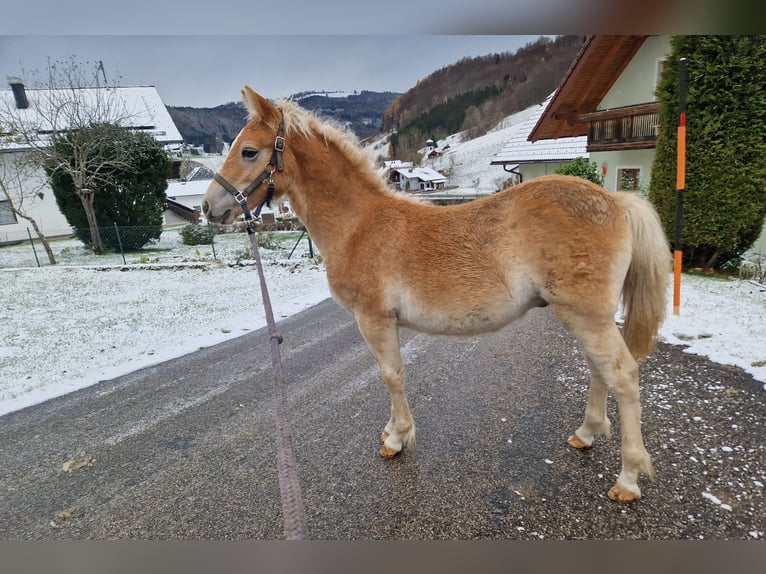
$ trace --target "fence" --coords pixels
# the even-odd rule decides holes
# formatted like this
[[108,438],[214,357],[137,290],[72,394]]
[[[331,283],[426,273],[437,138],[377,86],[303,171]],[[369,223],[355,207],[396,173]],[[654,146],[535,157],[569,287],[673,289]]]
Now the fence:
[[[238,230],[225,233],[214,233],[212,227],[195,226],[198,231],[210,232],[210,242],[187,246],[182,236],[182,228],[158,228],[154,226],[114,226],[101,229],[101,236],[105,246],[104,253],[98,255],[79,238],[89,238],[89,230],[73,229],[71,237],[49,240],[50,254],[57,265],[84,266],[125,266],[147,264],[180,264],[214,262],[238,264],[251,259],[249,240],[244,232]],[[49,255],[42,242],[29,231],[28,239],[0,245],[0,268],[44,267],[52,265]],[[260,231],[259,240],[263,248],[279,252],[280,257],[288,258],[304,256],[315,257],[314,247],[304,229],[289,231]],[[143,242],[147,235],[152,235],[153,239],[138,250],[128,247]]]

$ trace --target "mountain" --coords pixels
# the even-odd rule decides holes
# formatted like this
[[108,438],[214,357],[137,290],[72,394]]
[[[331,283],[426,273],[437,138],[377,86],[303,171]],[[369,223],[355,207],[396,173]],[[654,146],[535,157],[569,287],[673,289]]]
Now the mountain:
[[555,90],[582,46],[585,37],[569,35],[553,39],[542,37],[512,53],[496,53],[476,58],[464,58],[454,64],[441,68],[420,81],[412,88],[395,99],[384,115],[382,129],[393,132],[391,140],[393,158],[410,160],[412,155],[429,138],[437,139],[462,131],[468,131],[468,137],[476,137],[484,133],[504,117],[541,102]]
[[[361,139],[380,132],[384,113],[395,98],[401,94],[390,92],[379,92],[365,91],[350,93],[308,91],[290,96],[304,108],[315,111],[320,116],[332,119],[348,127]],[[206,152],[220,152],[224,141],[230,144],[247,121],[247,113],[244,104],[234,102],[211,108],[174,107],[167,106],[168,111],[184,139],[190,145],[203,146]]]
[[245,124],[247,119],[247,112],[243,104],[233,102],[211,108],[201,108],[165,106],[186,143],[196,146],[203,146],[205,151],[217,153],[221,152],[224,141],[231,143]]
[[393,92],[375,92],[363,90],[352,94],[327,92],[305,92],[293,95],[292,98],[302,107],[313,111],[323,117],[331,118],[342,124],[348,126],[361,140],[381,131],[383,116],[390,105],[400,94]]

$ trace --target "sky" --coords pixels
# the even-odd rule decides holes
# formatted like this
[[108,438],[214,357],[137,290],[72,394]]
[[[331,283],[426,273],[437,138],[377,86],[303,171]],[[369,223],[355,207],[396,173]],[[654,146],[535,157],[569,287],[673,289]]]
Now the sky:
[[46,72],[49,62],[75,60],[95,72],[99,61],[103,62],[107,83],[118,81],[122,85],[155,85],[164,104],[174,106],[210,107],[241,99],[240,90],[247,84],[266,97],[274,99],[309,90],[346,91],[362,90],[404,92],[431,73],[462,58],[516,51],[525,45],[538,39],[540,35],[370,35],[266,36],[209,35],[0,35],[0,80],[8,90],[7,76],[22,77],[32,88],[35,71]]
[[[718,0],[533,0],[387,0],[378,4],[353,0],[292,0],[280,3],[260,0],[169,1],[143,0],[107,4],[96,0],[36,0],[33,6],[23,2],[5,2],[0,19],[0,87],[7,83],[6,76],[24,76],[24,70],[46,70],[48,62],[75,57],[80,62],[103,62],[108,81],[121,77],[123,85],[154,85],[166,105],[204,107],[240,100],[240,90],[245,83],[272,99],[307,90],[363,90],[405,92],[433,71],[463,58],[515,50],[543,35],[606,33],[703,33],[755,22],[743,10],[720,12]],[[740,19],[730,23],[731,14],[738,14]]]

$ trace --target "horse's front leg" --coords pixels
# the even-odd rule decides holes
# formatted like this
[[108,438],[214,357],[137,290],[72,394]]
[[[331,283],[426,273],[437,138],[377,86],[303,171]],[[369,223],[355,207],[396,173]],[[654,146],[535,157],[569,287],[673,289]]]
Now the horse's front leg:
[[380,454],[385,457],[392,457],[401,451],[403,444],[410,448],[414,447],[415,439],[415,425],[409,407],[404,388],[404,370],[400,352],[398,328],[394,320],[387,318],[380,318],[357,314],[356,318],[360,331],[375,355],[381,374],[391,396],[391,412],[389,420],[385,427],[381,437],[383,444],[380,450]]

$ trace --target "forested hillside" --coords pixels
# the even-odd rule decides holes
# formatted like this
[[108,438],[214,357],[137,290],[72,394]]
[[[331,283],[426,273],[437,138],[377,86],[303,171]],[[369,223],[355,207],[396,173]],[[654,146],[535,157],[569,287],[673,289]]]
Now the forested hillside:
[[[333,119],[343,125],[347,126],[361,139],[380,132],[384,113],[398,93],[363,91],[351,94],[328,93],[312,91],[296,94],[292,96],[303,108],[314,111],[320,116]],[[231,143],[246,122],[247,112],[241,101],[210,108],[168,107],[169,112],[185,141],[190,145],[203,146],[206,152],[220,152],[224,141]]]
[[465,58],[452,65],[441,68],[422,80],[414,87],[395,99],[384,115],[382,129],[395,132],[391,139],[393,158],[412,159],[413,152],[421,147],[428,137],[436,139],[468,129],[472,138],[481,135],[503,118],[544,100],[558,85],[583,44],[584,36],[561,36],[553,40],[543,37],[512,53],[497,53],[477,58]]
[[243,104],[233,102],[211,108],[178,107],[166,106],[171,117],[186,143],[195,146],[203,146],[205,151],[209,153],[221,153],[224,141],[231,143],[245,124],[247,117],[247,112]]
[[[405,93],[359,91],[352,94],[333,94],[321,92],[303,92],[292,96],[303,107],[348,126],[361,139],[382,132],[395,131],[391,139],[393,157],[409,160],[428,137],[439,138],[464,130],[470,130],[471,138],[480,135],[504,117],[541,101],[555,89],[581,47],[584,36],[561,36],[553,40],[543,37],[513,53],[491,54],[477,58],[466,58],[436,71],[420,81]],[[170,114],[187,143],[204,147],[206,152],[220,152],[224,142],[232,142],[246,121],[247,113],[242,102],[234,102],[211,108],[167,107]]]

